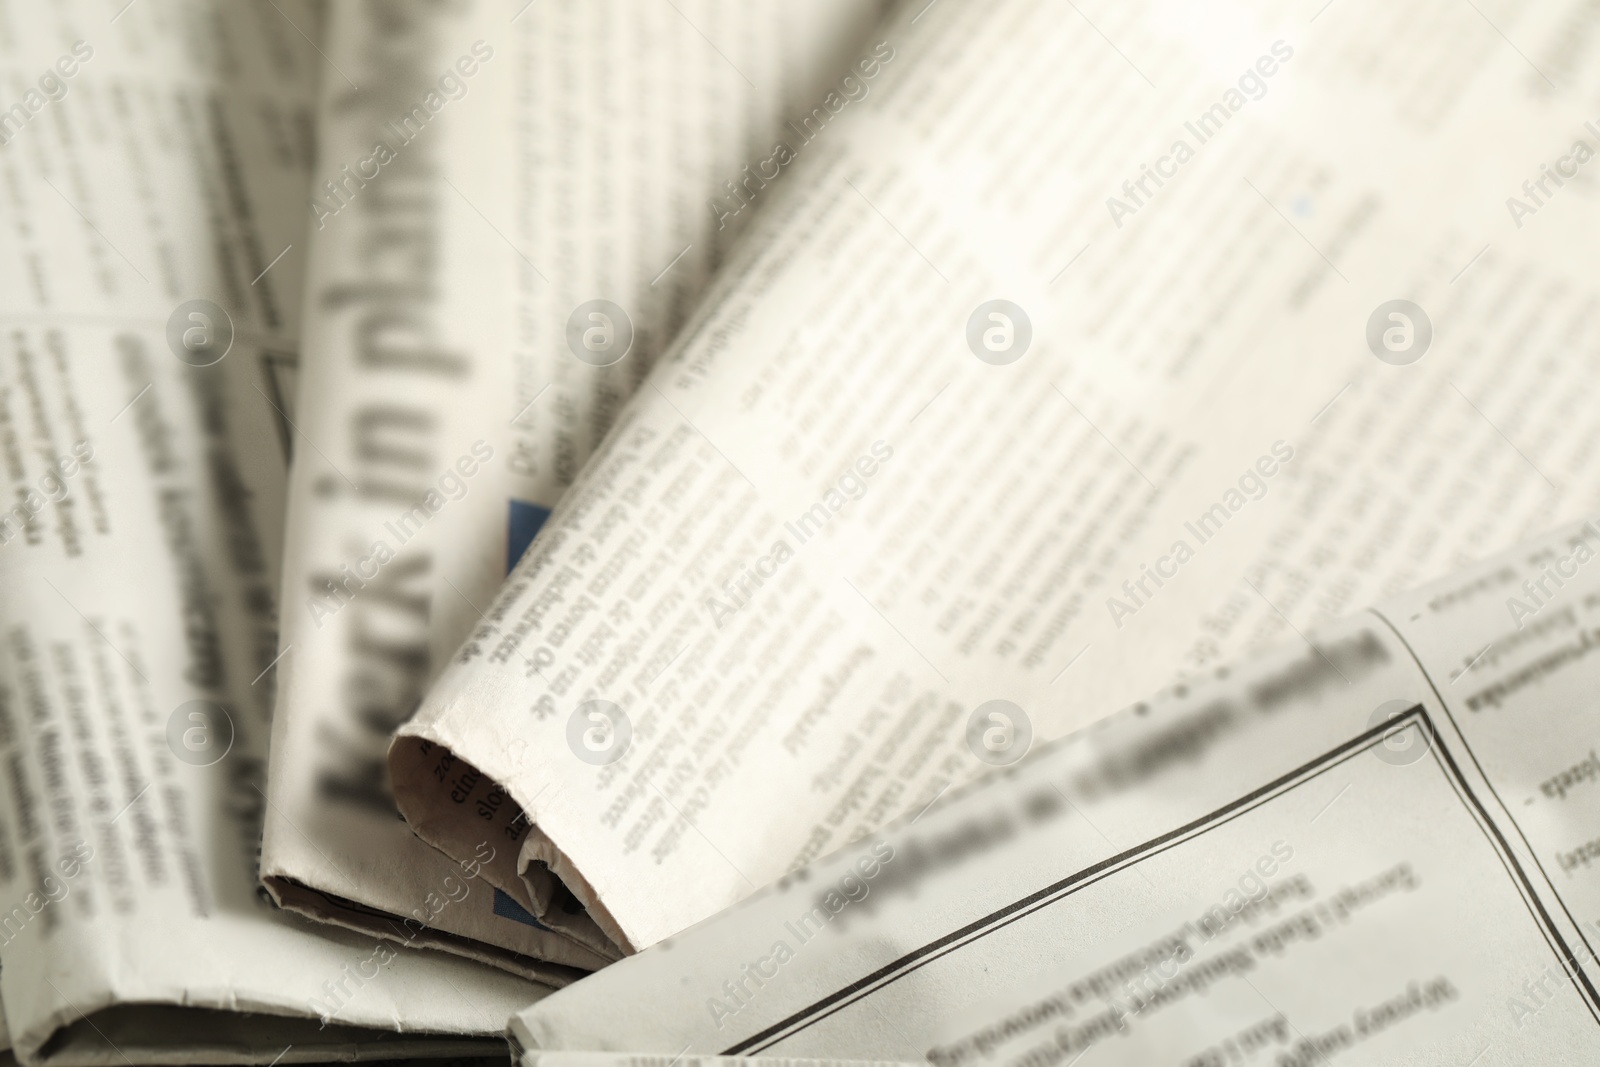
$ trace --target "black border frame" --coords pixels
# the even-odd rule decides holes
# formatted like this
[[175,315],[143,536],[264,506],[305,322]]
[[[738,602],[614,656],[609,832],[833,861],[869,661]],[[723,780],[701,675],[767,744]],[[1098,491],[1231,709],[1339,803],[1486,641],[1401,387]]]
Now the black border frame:
[[1582,969],[1506,839],[1464,777],[1458,763],[1444,745],[1425,707],[1419,703],[1239,798],[1177,828],[1082,869],[913,950],[722,1051],[719,1055],[756,1055],[935,960],[1073,894],[1152,855],[1170,849],[1251,810],[1379,743],[1392,732],[1415,723],[1423,732],[1431,755],[1509,874],[1533,920],[1596,1021],[1600,1026],[1600,994]]

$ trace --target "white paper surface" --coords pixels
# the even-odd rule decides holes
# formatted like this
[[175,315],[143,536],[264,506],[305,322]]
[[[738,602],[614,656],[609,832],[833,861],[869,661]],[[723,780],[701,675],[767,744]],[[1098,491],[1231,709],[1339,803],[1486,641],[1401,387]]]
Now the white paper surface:
[[[626,1048],[691,1054],[891,1057],[940,1065],[1064,1063],[1269,1063],[1591,1063],[1600,1047],[1595,879],[1588,856],[1600,809],[1592,753],[1600,525],[1566,528],[1268,653],[1160,695],[971,786],[515,1018],[513,1035],[527,1049]],[[1508,605],[1549,570],[1547,610],[1518,628]],[[638,999],[650,1008],[620,1019],[610,1006]]]
[[[390,759],[402,810],[422,837],[460,856],[489,829],[519,843],[520,856],[485,875],[538,910],[571,892],[619,946],[653,944],[985,769],[967,740],[969,719],[990,699],[1020,705],[1039,740],[1084,725],[1166,682],[1335,617],[1569,517],[1592,500],[1589,286],[1581,251],[1592,221],[1576,188],[1519,230],[1504,205],[1528,164],[1581,129],[1581,87],[1597,81],[1593,63],[1576,59],[1558,91],[1448,5],[1344,19],[1276,4],[1224,11],[1206,33],[1172,4],[1094,5],[1067,19],[1051,4],[904,8],[888,24],[871,95],[821,120],[706,300],[397,740]],[[1426,306],[1435,328],[1430,352],[1409,366],[1378,360],[1364,338],[1370,317],[1400,296]],[[1014,363],[979,358],[996,298],[1024,308],[1032,339]],[[1494,11],[1540,56],[1554,50],[1568,23],[1557,7]],[[1409,80],[1397,85],[1389,52],[1403,39]],[[1142,175],[1147,162],[1176,174],[1161,185]]]

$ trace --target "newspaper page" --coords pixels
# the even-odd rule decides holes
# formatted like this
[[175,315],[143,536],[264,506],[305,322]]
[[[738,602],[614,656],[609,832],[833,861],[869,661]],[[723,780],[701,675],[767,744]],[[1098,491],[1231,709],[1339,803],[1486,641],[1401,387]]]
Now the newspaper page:
[[[389,738],[471,626],[693,301],[755,207],[711,209],[755,150],[768,151],[786,118],[849,62],[878,15],[875,3],[723,0],[642,6],[623,2],[485,3],[413,8],[407,20],[384,8],[335,8],[329,59],[363,87],[326,79],[322,110],[323,168],[315,185],[307,348],[318,356],[303,378],[299,425],[315,448],[301,451],[291,479],[279,685],[262,875],[285,907],[410,944],[447,947],[554,985],[617,958],[618,949],[576,904],[533,916],[530,900],[496,889],[453,901],[437,891],[458,862],[421,843],[396,816],[385,765]],[[613,352],[568,345],[567,320],[602,300]],[[495,831],[479,835],[473,862],[512,863],[518,844]]]
[[8,239],[0,256],[0,313],[7,325],[0,360],[0,448],[7,486],[0,530],[0,760],[0,992],[19,1059],[52,1064],[280,1062],[493,1052],[507,1012],[537,999],[539,987],[464,961],[398,954],[386,941],[323,929],[273,907],[256,880],[273,681],[277,584],[287,456],[306,447],[292,422],[316,83],[334,73],[315,49],[319,9],[311,4],[140,3],[12,5],[0,21],[0,220]]
[[[869,97],[823,96],[735,256],[390,750],[397,800],[417,834],[458,858],[490,832],[516,844],[485,875],[540,916],[575,896],[618,946],[652,945],[983,769],[1001,748],[1077,728],[1175,677],[1356,608],[1370,587],[1411,584],[1577,514],[1593,496],[1592,282],[1571,251],[1594,226],[1576,186],[1529,219],[1508,218],[1505,197],[1583,130],[1582,93],[1598,81],[1593,55],[1567,50],[1569,14],[1557,5],[1494,11],[1562,80],[1554,89],[1493,31],[1440,5],[1345,19],[1269,3],[1222,9],[1202,28],[1167,4],[1088,4],[1069,19],[1047,3],[902,8],[858,76],[873,79]],[[1371,49],[1405,45],[1405,79]]]
[[[1599,883],[1593,874],[1600,801],[1593,701],[1600,678],[1600,525],[1590,521],[1554,533],[1231,668],[1217,670],[1116,715],[786,878],[768,891],[517,1016],[513,1039],[526,1049],[615,1049],[685,1055],[878,1056],[955,1067],[984,1064],[1580,1064],[1600,1057]],[[649,1004],[619,1019],[616,1003]]]

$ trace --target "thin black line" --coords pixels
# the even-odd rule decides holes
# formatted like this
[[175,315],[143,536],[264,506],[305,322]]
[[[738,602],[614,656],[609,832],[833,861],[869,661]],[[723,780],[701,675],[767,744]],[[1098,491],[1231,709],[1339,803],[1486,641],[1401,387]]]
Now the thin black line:
[[[1445,778],[1465,806],[1469,797],[1476,807],[1476,811],[1471,807],[1467,808],[1474,822],[1489,843],[1506,874],[1510,878],[1520,900],[1534,922],[1537,930],[1555,956],[1557,965],[1564,962],[1562,955],[1567,949],[1565,943],[1561,942],[1561,951],[1557,950],[1557,941],[1552,939],[1552,929],[1548,930],[1540,922],[1540,917],[1534,907],[1534,889],[1508,852],[1495,847],[1495,838],[1490,836],[1489,829],[1492,824],[1488,815],[1464,781],[1459,783],[1447,774]],[[1585,1000],[1579,988],[1580,999],[1596,1022],[1600,1024],[1600,1014]],[[1439,753],[1432,753],[1435,763],[1443,769]],[[1450,767],[1457,769],[1453,759],[1446,754],[1450,761]]]
[[[1145,851],[1151,856],[1164,852],[1224,824],[1344,763],[1383,741],[1389,731],[1411,719],[1434,741],[1435,765],[1459,798],[1464,791],[1472,804],[1462,803],[1467,815],[1483,832],[1483,823],[1494,826],[1437,735],[1424,706],[1416,703],[1407,712],[1371,728],[1275,780],[1203,817],[1063,879],[911,952],[722,1052],[723,1056],[759,1052],[832,1015],[867,994],[902,977],[963,945],[958,943],[969,937],[973,940],[998,930],[1120,870],[1117,864],[1141,862],[1138,852]],[[1524,879],[1518,894],[1538,927],[1538,920],[1521,888],[1532,894],[1532,887],[1518,866],[1512,880]],[[1500,849],[1485,831],[1485,839],[1502,863],[1515,862],[1502,840]],[[1550,934],[1540,929],[1548,946]],[[780,1032],[803,1020],[804,1025]]]
[[[1116,849],[1116,844],[1071,801],[1065,792],[1057,785],[1051,783],[1052,788],[1073,811],[1112,849]],[[1151,887],[1155,889],[1154,881],[1135,864],[1130,867],[1137,872]]]
[[1387,732],[1411,716],[1427,717],[1422,705],[1416,705],[1407,712],[1371,728],[1260,787],[1188,823],[1082,869],[905,954],[737,1044],[721,1051],[721,1055],[747,1055],[792,1035],[779,1033],[810,1017],[807,1026],[833,1012],[819,1013],[823,1008],[841,1009],[849,998],[887,979],[891,981],[928,962],[938,953],[973,935],[982,936],[1061,898],[1142,857],[1141,853],[1156,854],[1196,833],[1218,826],[1299,782],[1338,764],[1345,757],[1382,740]]
[[[1538,855],[1500,795],[1493,782],[1480,763],[1472,745],[1456,720],[1447,700],[1434,682],[1430,672],[1423,670],[1423,675],[1439,702],[1441,709],[1460,739],[1469,759],[1484,781],[1490,794],[1505,812],[1537,868],[1559,903],[1562,911],[1578,932],[1579,937],[1591,958],[1596,958],[1596,953],[1581,925],[1573,916],[1561,894],[1556,890]],[[1420,667],[1422,661],[1396,624],[1378,609],[1374,608],[1369,612],[1387,627]],[[1585,976],[1584,982],[1589,986],[1592,1003],[1600,1007],[1600,997]]]

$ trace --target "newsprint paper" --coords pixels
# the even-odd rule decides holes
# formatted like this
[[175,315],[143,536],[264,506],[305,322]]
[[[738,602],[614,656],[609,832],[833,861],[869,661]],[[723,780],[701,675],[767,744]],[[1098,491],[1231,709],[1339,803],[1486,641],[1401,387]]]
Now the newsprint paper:
[[1569,49],[1570,13],[1558,4],[1496,9],[1531,54],[1563,59],[1555,89],[1472,12],[1444,3],[1350,17],[1279,2],[1207,9],[1205,32],[1166,3],[1084,3],[1080,17],[1044,0],[897,8],[850,76],[870,94],[824,93],[800,131],[752,163],[754,218],[716,281],[394,743],[389,759],[399,807],[416,833],[461,862],[491,842],[483,876],[538,920],[576,930],[591,922],[622,952],[652,945],[988,768],[989,702],[1006,701],[1011,741],[1060,737],[1164,685],[1387,597],[1585,512],[1600,491],[1591,448],[1596,435],[1595,217],[1579,188],[1509,219],[1505,196],[1581,131],[1600,73],[1594,53]]
[[314,4],[196,4],[144,0],[127,6],[81,2],[8,6],[0,54],[0,227],[7,235],[0,258],[0,452],[10,505],[0,520],[0,959],[0,995],[18,1056],[36,1064],[269,1062],[492,1052],[507,1013],[536,999],[538,987],[460,960],[426,957],[276,910],[256,880],[276,644],[276,594],[287,458],[309,447],[292,428],[315,86],[334,73],[308,40],[320,30]]
[[675,1056],[881,1057],[951,1067],[1275,1064],[1578,1065],[1600,1062],[1600,769],[1595,702],[1600,689],[1600,524],[1574,525],[1126,710],[893,824],[715,917],[536,1005],[512,1021],[513,1041],[545,1062],[553,1050],[623,1049]]
[[[777,0],[482,2],[474,5],[335,5],[327,45],[330,61],[362,88],[326,76],[319,118],[322,149],[310,204],[312,258],[298,427],[315,447],[300,450],[291,478],[276,715],[262,871],[267,888],[289,909],[411,945],[447,948],[556,986],[618,957],[619,950],[577,905],[535,917],[524,902],[457,868],[514,861],[518,842],[485,832],[465,857],[449,857],[421,842],[396,815],[386,767],[387,743],[463,638],[696,298],[752,211],[707,210],[756,147],[765,147],[876,23],[877,5],[850,0],[800,5]],[[569,347],[566,326],[574,308],[603,299],[611,352]]]

